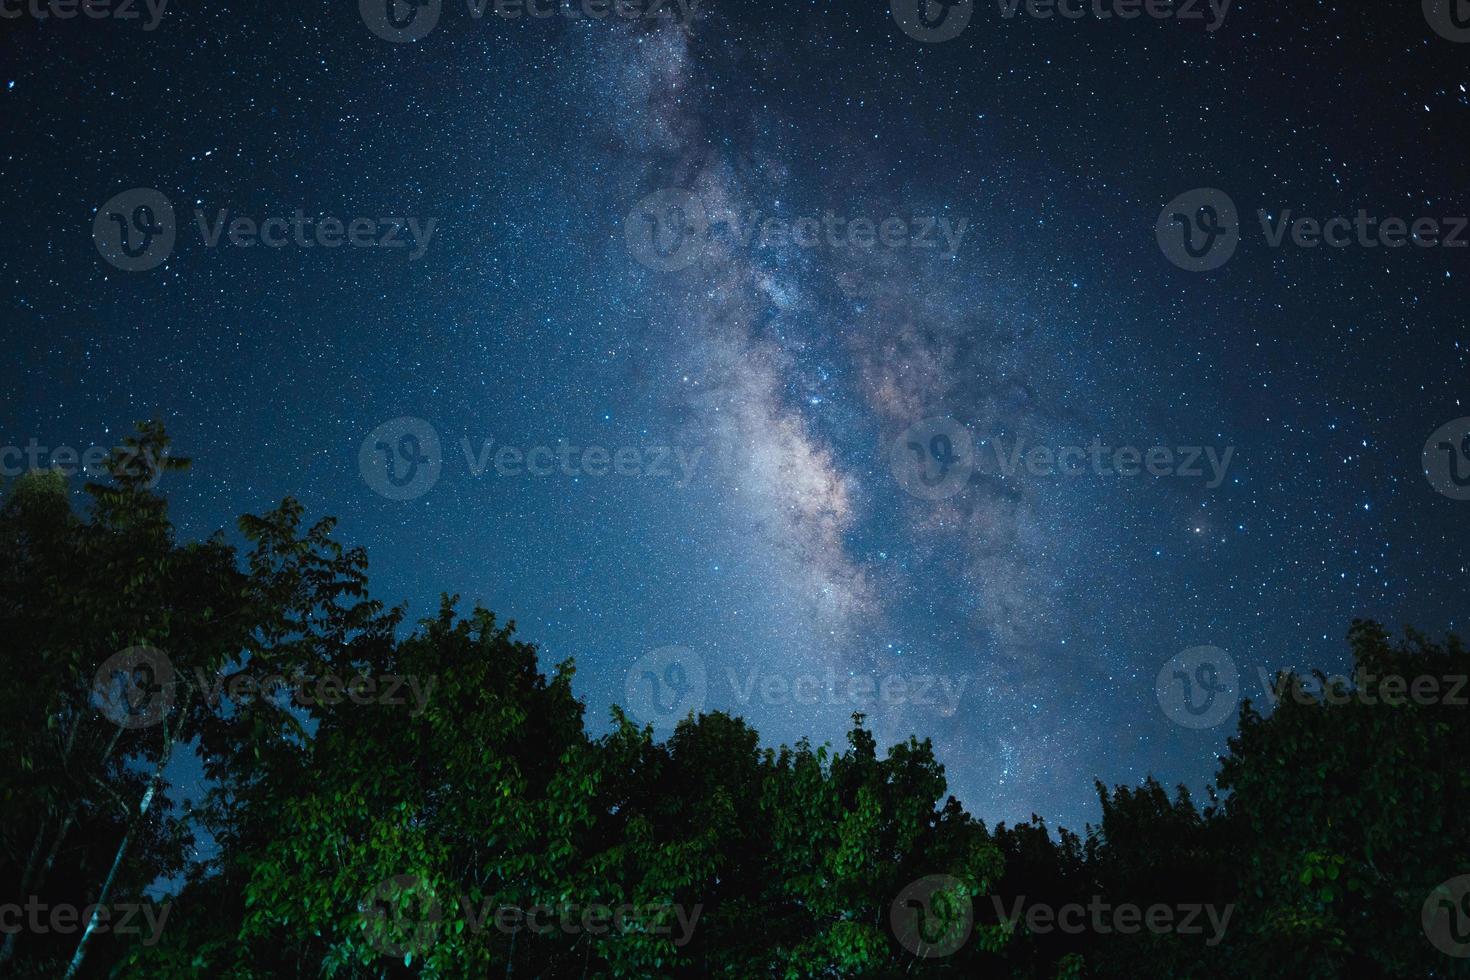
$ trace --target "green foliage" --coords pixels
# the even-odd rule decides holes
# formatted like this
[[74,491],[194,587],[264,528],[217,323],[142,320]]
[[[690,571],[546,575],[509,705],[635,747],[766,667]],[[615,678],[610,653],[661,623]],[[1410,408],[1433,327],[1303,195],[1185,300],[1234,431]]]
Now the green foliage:
[[[1239,730],[1221,767],[1219,786],[1228,792],[1221,821],[1231,835],[1241,906],[1240,962],[1311,978],[1350,975],[1405,976],[1470,976],[1470,962],[1450,959],[1426,940],[1419,916],[1427,896],[1441,881],[1470,872],[1465,849],[1470,839],[1470,768],[1465,765],[1465,746],[1470,743],[1470,710],[1450,697],[1470,671],[1470,656],[1457,638],[1439,646],[1412,631],[1397,645],[1378,624],[1357,622],[1349,634],[1355,665],[1353,688],[1333,690],[1319,674],[1316,695],[1282,697],[1267,717],[1248,707],[1242,710]],[[1442,677],[1433,703],[1415,703],[1393,680]],[[1288,675],[1281,690],[1292,690],[1302,679]]]
[[[148,424],[109,459],[109,480],[86,486],[80,514],[59,474],[32,474],[12,484],[0,508],[0,624],[13,682],[0,692],[6,769],[0,771],[1,902],[137,901],[159,877],[176,880],[167,926],[157,944],[98,934],[82,959],[84,976],[206,977],[577,976],[1148,978],[1456,977],[1470,972],[1427,940],[1419,914],[1440,884],[1468,871],[1470,769],[1463,762],[1470,729],[1463,705],[1394,700],[1389,678],[1470,674],[1470,656],[1455,638],[1437,645],[1413,633],[1397,645],[1375,624],[1354,625],[1355,685],[1280,702],[1265,714],[1246,704],[1206,809],[1151,779],[1136,787],[1097,787],[1102,819],[1082,837],[1032,821],[987,829],[952,798],[930,742],[913,739],[882,751],[859,715],[841,751],[807,742],[767,749],[745,721],[717,712],[688,718],[662,743],[615,709],[606,735],[588,735],[569,660],[547,669],[511,624],[445,595],[438,612],[412,629],[368,593],[366,554],[336,542],[331,520],[308,524],[297,501],[240,521],[238,541],[177,542],[157,479],[188,464],[168,457],[163,430]],[[92,690],[99,668],[120,650],[141,645],[165,652],[176,673],[171,707],[155,725],[123,728],[99,712]],[[1230,912],[1220,932],[1052,930],[1001,913],[1019,898],[1025,906],[1207,905]],[[424,696],[406,703],[248,695],[271,678],[394,679]],[[20,933],[0,950],[0,974],[60,975],[75,956],[76,936]],[[153,793],[176,751],[197,756],[209,781],[205,799],[181,803]],[[922,943],[895,925],[905,900],[928,901]],[[188,859],[195,834],[217,845],[208,860]]]

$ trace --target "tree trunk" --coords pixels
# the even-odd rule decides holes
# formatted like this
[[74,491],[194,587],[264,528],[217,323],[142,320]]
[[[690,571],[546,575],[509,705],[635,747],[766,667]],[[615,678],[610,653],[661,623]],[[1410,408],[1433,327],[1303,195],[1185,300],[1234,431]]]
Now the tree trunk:
[[167,761],[166,756],[153,776],[140,804],[138,813],[130,823],[117,849],[112,863],[91,914],[84,928],[69,966],[63,980],[75,980],[84,958],[86,946],[96,926],[101,909],[104,905],[135,831],[147,814],[162,778],[163,767]]
[[[36,835],[23,872],[19,896],[23,900],[33,878],[45,835],[46,823],[44,819],[38,826]],[[0,967],[9,962],[13,956],[17,931],[6,933],[3,944],[0,944]]]

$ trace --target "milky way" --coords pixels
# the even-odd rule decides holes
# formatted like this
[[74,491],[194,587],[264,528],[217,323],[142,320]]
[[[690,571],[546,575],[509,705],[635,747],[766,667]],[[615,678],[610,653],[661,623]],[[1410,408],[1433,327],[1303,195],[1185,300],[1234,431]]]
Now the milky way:
[[[1457,626],[1468,504],[1438,492],[1423,475],[1425,439],[1466,412],[1465,251],[1272,247],[1256,214],[1451,216],[1470,210],[1462,168],[1470,47],[1436,35],[1416,3],[1367,23],[1348,4],[1232,4],[1220,23],[1006,18],[982,4],[960,37],[928,42],[905,33],[886,4],[731,6],[708,0],[693,18],[502,18],[447,1],[435,30],[402,44],[375,35],[352,3],[166,10],[155,29],[115,22],[8,20],[0,44],[4,195],[0,274],[12,354],[3,367],[3,445],[90,446],[117,438],[136,418],[161,417],[196,468],[167,487],[186,533],[204,536],[291,493],[370,551],[375,592],[424,616],[447,590],[511,618],[551,663],[574,656],[591,724],[601,730],[615,701],[664,732],[685,708],[734,710],[770,743],[842,740],[856,711],[885,743],[930,735],[956,795],[983,819],[1095,820],[1092,780],[1205,783],[1231,726],[1180,724],[1154,686],[1182,650],[1216,646],[1239,667],[1238,696],[1260,700],[1258,669],[1344,665],[1343,633],[1355,615],[1437,631]],[[1170,202],[1194,188],[1222,188],[1238,207],[1241,240],[1228,265],[1191,273],[1160,247]],[[118,194],[156,189],[177,213],[177,242],[155,269],[125,272],[102,244]],[[375,232],[413,217],[422,249],[322,245],[324,219],[373,218]],[[437,440],[431,485],[388,485],[375,462],[406,433]],[[290,224],[299,209],[308,230],[279,245],[208,240],[219,215]],[[1122,474],[1097,464],[1122,447],[1198,456],[1199,472]],[[1365,141],[1362,113],[1396,120]],[[1371,94],[1373,110],[1348,105],[1346,84]],[[1024,462],[1037,447],[1076,470]]]

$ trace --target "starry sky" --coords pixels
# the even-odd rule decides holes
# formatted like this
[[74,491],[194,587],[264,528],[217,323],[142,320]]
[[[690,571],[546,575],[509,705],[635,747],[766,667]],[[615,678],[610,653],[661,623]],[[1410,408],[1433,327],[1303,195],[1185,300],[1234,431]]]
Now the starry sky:
[[[1470,49],[1416,2],[1236,0],[1222,21],[1166,17],[1050,19],[981,2],[953,39],[914,37],[954,11],[935,5],[918,22],[881,2],[669,5],[656,15],[511,17],[448,0],[424,37],[385,39],[395,23],[431,15],[403,4],[178,2],[156,19],[41,18],[10,0],[0,30],[0,315],[10,354],[0,362],[0,446],[109,446],[139,418],[159,417],[195,468],[165,485],[183,533],[202,537],[292,495],[370,553],[375,594],[427,616],[447,590],[514,620],[550,664],[574,656],[591,727],[606,730],[610,706],[723,709],[746,715],[768,742],[840,741],[859,710],[885,743],[928,734],[961,801],[988,822],[1043,816],[1074,828],[1098,817],[1091,781],[1206,784],[1233,724],[1180,724],[1154,683],[1182,650],[1217,648],[1238,668],[1238,696],[1262,700],[1258,670],[1346,666],[1344,631],[1355,616],[1441,633],[1459,627],[1470,506],[1427,481],[1422,456],[1432,433],[1467,416],[1467,249],[1273,246],[1256,216],[1445,218],[1469,214]],[[1013,447],[1089,447],[1199,447],[1230,455],[1221,477],[1136,474],[1001,465]],[[1240,239],[1227,263],[1200,273],[1173,260],[1166,229],[1204,216],[1170,204],[1201,187],[1229,195]],[[129,270],[114,235],[158,225],[160,198],[174,211],[173,242],[149,269]],[[607,455],[526,470],[564,445]],[[413,216],[409,248],[372,245]],[[251,239],[273,217],[279,248]]]

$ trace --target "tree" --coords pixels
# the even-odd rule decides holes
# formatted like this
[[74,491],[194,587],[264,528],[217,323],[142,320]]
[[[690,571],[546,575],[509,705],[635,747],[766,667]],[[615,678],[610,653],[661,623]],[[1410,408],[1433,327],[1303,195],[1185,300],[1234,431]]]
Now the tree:
[[1470,839],[1470,768],[1465,765],[1465,746],[1470,743],[1470,711],[1464,701],[1470,656],[1457,638],[1438,645],[1412,631],[1397,645],[1378,624],[1359,621],[1349,631],[1355,674],[1347,683],[1330,681],[1324,674],[1279,676],[1275,689],[1282,693],[1273,712],[1264,716],[1247,704],[1220,770],[1219,787],[1227,793],[1222,818],[1232,839],[1229,851],[1241,873],[1238,890],[1242,931],[1232,944],[1238,962],[1292,976],[1313,978],[1349,975],[1401,977],[1470,976],[1470,961],[1450,958],[1426,940],[1420,913],[1430,895],[1445,880],[1470,872],[1465,848]]
[[[181,868],[189,830],[158,798],[164,770],[176,746],[186,739],[199,710],[187,680],[190,669],[212,665],[228,647],[230,626],[214,615],[227,607],[239,579],[229,552],[218,540],[178,546],[161,498],[151,490],[161,473],[183,469],[188,461],[168,458],[168,439],[158,425],[144,425],[105,461],[109,483],[86,485],[90,514],[84,520],[71,513],[65,481],[58,473],[33,473],[13,485],[0,512],[0,551],[8,557],[0,575],[0,630],[5,636],[12,683],[4,688],[4,752],[16,763],[0,778],[7,901],[48,905],[64,898],[103,906],[121,893],[137,896],[153,878]],[[96,925],[94,913],[81,926],[80,937],[52,932],[24,937],[33,947],[26,959],[70,976],[79,971]],[[11,931],[0,949],[0,962],[12,963],[23,940]]]
[[[944,769],[926,739],[880,748],[859,714],[841,752],[805,741],[769,749],[745,720],[717,712],[688,717],[661,743],[614,707],[608,733],[588,736],[571,660],[544,669],[537,649],[485,608],[461,613],[453,596],[414,629],[369,593],[366,554],[336,542],[331,519],[308,524],[297,501],[239,521],[240,541],[177,542],[157,480],[187,462],[169,459],[163,430],[148,424],[109,457],[107,481],[88,485],[80,514],[59,474],[31,474],[10,487],[0,511],[0,629],[13,680],[0,694],[7,767],[0,775],[1,904],[92,906],[68,932],[9,931],[0,950],[0,972],[33,975],[188,977],[589,976],[1134,978],[1470,977],[1470,904],[1466,685],[1470,656],[1455,637],[1437,644],[1411,631],[1397,644],[1376,623],[1353,624],[1354,678],[1282,675],[1271,712],[1245,704],[1206,807],[1150,778],[1138,787],[1097,787],[1102,819],[1082,837],[1033,819],[991,831],[948,795]],[[1052,930],[1008,913],[1018,899],[1030,906],[1209,906],[1229,914],[1221,932]],[[105,907],[141,901],[168,927],[148,941],[99,929]],[[163,792],[171,758],[196,753],[209,783],[204,800],[179,805]],[[188,858],[195,833],[218,845],[209,861]],[[147,897],[162,877],[181,881],[167,901]]]

